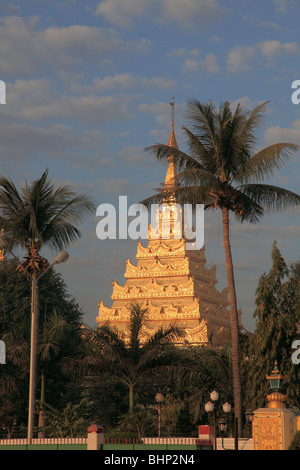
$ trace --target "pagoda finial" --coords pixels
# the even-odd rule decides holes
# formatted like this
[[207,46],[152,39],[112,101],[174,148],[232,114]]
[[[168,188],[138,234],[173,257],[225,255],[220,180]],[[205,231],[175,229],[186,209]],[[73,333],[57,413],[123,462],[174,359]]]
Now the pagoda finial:
[[168,146],[175,147],[173,148],[178,148],[176,139],[174,129],[174,116],[175,106],[174,95],[172,98],[172,102],[169,103],[172,109],[172,116],[171,131],[169,139]]
[[[174,162],[174,158],[172,154],[168,157],[168,161],[169,163],[168,168],[165,180],[165,188],[169,189],[173,189],[175,186],[175,179],[177,174],[176,170],[176,166]],[[173,101],[169,103],[172,109],[172,123],[171,130],[168,143],[168,146],[173,148],[178,149],[178,147],[175,135],[174,128],[174,110],[175,106],[174,95],[172,98]]]
[[174,112],[175,106],[174,95],[172,98],[173,101],[169,103],[172,108],[172,129],[174,126]]

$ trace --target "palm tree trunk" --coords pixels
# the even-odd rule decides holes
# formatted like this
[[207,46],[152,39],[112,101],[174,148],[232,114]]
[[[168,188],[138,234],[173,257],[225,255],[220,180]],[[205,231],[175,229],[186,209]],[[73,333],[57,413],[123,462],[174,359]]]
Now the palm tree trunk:
[[43,438],[45,437],[44,426],[45,426],[44,419],[44,411],[43,409],[45,401],[45,375],[43,372],[41,375],[41,395],[40,404],[41,408],[39,412],[39,419],[38,424],[39,432],[38,436],[39,438]]
[[129,413],[132,413],[134,410],[134,388],[133,384],[130,384],[129,387]]
[[229,233],[229,212],[227,208],[222,208],[223,228],[224,249],[225,253],[227,276],[231,317],[231,343],[232,365],[234,397],[234,406],[235,416],[238,420],[238,436],[242,437],[242,404],[241,389],[240,366],[239,343],[239,324],[237,306],[235,284],[231,249]]
[[29,401],[28,424],[28,431],[27,435],[28,443],[31,443],[33,437],[34,417],[35,412],[36,390],[37,362],[38,329],[39,317],[39,307],[38,284],[37,275],[33,273],[32,280],[32,312],[31,335],[31,346],[30,369]]

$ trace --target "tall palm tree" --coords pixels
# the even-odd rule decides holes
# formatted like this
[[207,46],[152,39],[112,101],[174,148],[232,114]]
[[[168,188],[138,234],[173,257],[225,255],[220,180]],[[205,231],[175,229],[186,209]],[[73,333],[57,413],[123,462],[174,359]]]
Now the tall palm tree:
[[1,238],[1,243],[7,241],[5,246],[9,251],[16,244],[26,250],[25,262],[19,264],[19,269],[32,280],[32,317],[30,387],[28,433],[28,440],[32,439],[33,413],[35,403],[37,358],[38,322],[39,313],[38,300],[38,280],[41,274],[50,268],[48,261],[38,253],[43,246],[48,246],[60,250],[74,242],[82,235],[76,225],[90,212],[94,211],[94,205],[88,196],[83,194],[77,194],[68,186],[60,186],[56,188],[48,176],[47,169],[38,180],[34,180],[30,185],[27,181],[20,192],[11,180],[4,177],[0,177],[0,226],[5,235],[5,239]]
[[[256,132],[261,123],[266,102],[259,105],[251,112],[245,111],[239,103],[233,112],[229,102],[222,102],[218,110],[212,101],[203,104],[196,100],[188,102],[188,117],[189,127],[183,128],[188,141],[189,155],[176,148],[160,144],[145,149],[153,153],[157,159],[166,162],[171,158],[177,165],[179,173],[176,178],[175,198],[178,203],[203,203],[206,209],[213,208],[220,209],[222,213],[224,249],[225,253],[231,317],[231,340],[235,414],[239,424],[239,435],[241,435],[242,413],[242,406],[239,355],[239,326],[236,293],[229,230],[229,214],[233,213],[239,222],[248,221],[254,223],[259,221],[266,211],[292,207],[300,203],[300,196],[290,191],[276,186],[263,184],[263,180],[283,165],[298,147],[289,143],[276,143],[256,152]],[[168,199],[171,190],[162,188],[158,194],[144,201],[146,205]]]
[[179,352],[172,343],[175,338],[182,335],[181,330],[177,327],[171,325],[165,329],[160,328],[149,338],[145,336],[144,326],[147,319],[147,310],[142,308],[137,303],[131,307],[131,314],[129,326],[129,337],[128,341],[122,337],[121,333],[111,328],[109,324],[101,326],[95,331],[91,331],[91,347],[89,353],[85,358],[85,363],[96,370],[103,370],[107,371],[127,386],[129,390],[129,412],[133,412],[134,408],[134,388],[150,371],[159,367],[164,368],[178,363]]

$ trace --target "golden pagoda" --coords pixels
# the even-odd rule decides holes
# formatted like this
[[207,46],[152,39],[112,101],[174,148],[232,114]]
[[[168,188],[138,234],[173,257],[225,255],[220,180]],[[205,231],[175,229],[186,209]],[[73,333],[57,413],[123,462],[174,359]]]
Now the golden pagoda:
[[[156,230],[151,230],[150,224],[148,234],[148,243],[145,248],[141,242],[137,242],[136,266],[127,258],[124,286],[119,285],[117,281],[112,281],[113,289],[112,297],[113,303],[111,308],[105,306],[102,301],[98,303],[99,313],[96,320],[99,325],[109,322],[110,326],[115,327],[126,336],[130,318],[130,312],[133,304],[139,304],[141,308],[147,309],[146,334],[153,335],[157,329],[174,324],[183,328],[185,335],[179,340],[182,345],[202,345],[218,346],[230,341],[230,313],[228,309],[228,288],[219,293],[216,287],[216,265],[206,269],[205,247],[199,250],[187,249],[185,237],[178,238],[176,231],[176,209],[170,211],[170,218],[168,235],[164,235],[161,208],[157,213],[157,223]],[[165,187],[170,195],[176,181],[176,165],[170,156],[165,182]],[[170,104],[172,108],[172,125],[168,145],[173,148],[178,148],[174,131],[174,101]],[[168,205],[178,207],[174,202],[174,198],[168,197]]]

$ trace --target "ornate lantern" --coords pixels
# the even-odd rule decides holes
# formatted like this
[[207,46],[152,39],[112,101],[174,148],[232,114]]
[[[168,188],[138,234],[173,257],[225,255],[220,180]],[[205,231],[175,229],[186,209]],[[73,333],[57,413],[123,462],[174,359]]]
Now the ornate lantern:
[[284,380],[283,379],[280,373],[277,365],[277,361],[275,361],[275,365],[270,376],[267,375],[266,377],[269,381],[270,382],[270,386],[273,392],[279,392],[282,388]]
[[268,403],[267,407],[270,408],[283,408],[285,407],[285,403],[286,397],[284,394],[278,392],[282,389],[284,380],[283,379],[279,371],[277,364],[275,360],[275,365],[270,376],[268,375],[265,377],[269,380],[271,389],[272,389],[272,393],[266,396],[269,403]]

